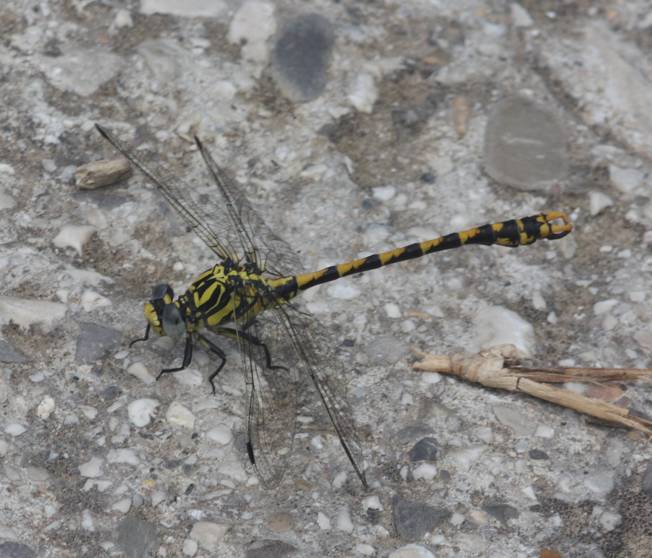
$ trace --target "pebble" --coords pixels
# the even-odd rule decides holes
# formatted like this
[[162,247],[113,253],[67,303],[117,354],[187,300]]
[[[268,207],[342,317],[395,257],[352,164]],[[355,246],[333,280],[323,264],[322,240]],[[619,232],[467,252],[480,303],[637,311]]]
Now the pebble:
[[437,467],[429,463],[422,463],[413,469],[412,475],[415,480],[424,480],[429,481],[435,478],[438,472]]
[[620,514],[608,511],[604,511],[599,517],[599,521],[604,530],[608,532],[613,530],[617,527],[622,523],[622,517]]
[[34,299],[25,299],[7,296],[0,296],[0,325],[14,323],[24,329],[28,328],[34,324],[42,324],[49,326],[60,320],[65,316],[66,310],[66,306],[62,304],[58,303]]
[[130,498],[122,498],[116,502],[111,506],[111,510],[124,514],[128,513],[132,506],[132,502]]
[[511,17],[513,25],[516,27],[520,27],[524,28],[531,27],[534,23],[530,15],[525,8],[515,2],[510,4]]
[[272,52],[272,73],[279,88],[284,95],[295,102],[305,102],[313,100],[320,96],[326,87],[327,81],[327,72],[335,39],[331,24],[327,19],[317,13],[305,13],[287,22],[283,29],[277,37]]
[[37,554],[28,546],[24,544],[12,541],[0,542],[0,557],[5,558],[37,558]]
[[107,352],[113,349],[122,339],[122,332],[113,328],[91,322],[78,322],[80,332],[77,338],[75,357],[76,361],[80,363],[92,363],[104,357]]
[[338,512],[335,519],[335,526],[337,530],[349,533],[353,533],[353,524],[351,518],[350,511],[348,507],[344,506]]
[[603,471],[600,471],[590,474],[583,479],[583,483],[592,493],[596,497],[601,499],[606,498],[608,494],[612,491],[615,485],[615,471],[611,470],[607,470]]
[[220,445],[225,445],[230,443],[233,439],[233,435],[231,429],[224,425],[219,425],[207,431],[206,435],[208,439],[215,442]]
[[36,413],[39,418],[46,420],[51,414],[55,408],[55,403],[54,399],[50,396],[45,396],[38,406],[37,405]]
[[8,452],[9,449],[9,445],[4,439],[0,438],[0,457],[5,457]]
[[107,298],[94,291],[90,290],[86,290],[82,293],[80,301],[82,308],[85,312],[89,312],[95,309],[102,307],[111,306],[111,301]]
[[617,305],[619,301],[615,299],[607,299],[594,304],[593,309],[594,314],[597,316],[607,313],[613,309]]
[[156,409],[159,405],[158,401],[154,399],[142,398],[131,402],[128,406],[128,415],[131,423],[138,427],[143,427],[149,424],[154,414]]
[[642,185],[644,177],[643,173],[635,169],[624,168],[614,165],[609,165],[609,172],[611,183],[615,188],[626,194],[632,194],[638,187]]
[[612,206],[614,202],[611,197],[601,192],[595,191],[589,192],[589,197],[590,213],[593,217],[599,214],[606,208]]
[[22,424],[16,423],[8,423],[4,430],[5,433],[13,437],[17,437],[21,435],[26,432],[26,428]]
[[410,450],[408,454],[409,459],[413,462],[422,461],[436,461],[438,450],[438,443],[436,439],[432,437],[427,437],[418,441]]
[[258,62],[264,62],[268,59],[269,53],[267,45],[268,39],[276,32],[276,21],[274,15],[274,5],[269,2],[254,0],[244,1],[235,13],[229,26],[228,37],[229,42],[241,45],[241,54],[243,59]]
[[133,22],[131,14],[128,10],[124,9],[119,9],[117,11],[112,24],[112,28],[119,29],[133,26]]
[[497,103],[490,115],[486,126],[484,142],[484,156],[486,172],[495,180],[522,190],[533,190],[548,191],[552,185],[565,179],[569,166],[568,155],[566,147],[567,139],[558,117],[550,108],[525,97],[517,96],[507,98]]
[[194,524],[190,533],[190,537],[194,540],[205,550],[211,552],[217,552],[224,537],[229,529],[229,525],[205,521],[201,521]]
[[317,517],[317,523],[321,530],[330,530],[331,528],[331,524],[330,520],[326,515],[321,512],[318,512]]
[[90,190],[110,185],[115,183],[127,177],[131,174],[131,168],[129,162],[123,158],[109,160],[101,160],[88,163],[77,168],[75,172],[75,183],[78,188],[84,190]]
[[173,378],[181,385],[192,387],[200,386],[204,383],[204,379],[202,374],[199,370],[192,368],[188,368],[181,371],[172,374]]
[[396,188],[391,185],[386,186],[380,186],[372,188],[372,194],[374,198],[380,201],[384,201],[384,202],[388,201],[394,197],[396,193]]
[[156,548],[157,542],[157,527],[153,524],[147,521],[142,520],[132,515],[128,515],[120,523],[117,530],[118,534],[117,540],[118,544],[123,550],[126,557],[131,558],[138,558],[153,555],[152,550]]
[[166,412],[166,419],[168,423],[175,426],[179,426],[190,429],[194,428],[195,417],[191,411],[181,404],[175,401],[171,403]]
[[378,496],[377,495],[374,495],[363,498],[362,503],[362,508],[365,513],[369,510],[375,510],[382,511],[383,507]]
[[79,469],[81,476],[88,478],[96,478],[101,476],[104,460],[98,457],[93,457],[88,461],[80,465]]
[[424,547],[420,545],[410,544],[399,548],[395,550],[388,555],[388,558],[436,558],[429,550]]
[[145,384],[148,385],[155,383],[155,379],[149,372],[148,368],[141,362],[135,362],[129,366],[126,370],[127,373],[135,377]]
[[392,319],[396,319],[401,317],[401,311],[398,305],[394,303],[387,303],[384,307],[385,312],[387,316]]
[[186,556],[192,557],[195,556],[198,550],[198,543],[192,539],[188,538],[185,539],[182,547],[182,551],[185,557]]
[[503,344],[514,344],[524,356],[534,355],[535,341],[534,329],[531,324],[509,309],[498,306],[491,306],[480,310],[473,319],[475,334],[473,351]]
[[7,342],[1,339],[0,340],[0,362],[18,364],[23,363],[28,361],[27,357],[13,347]]
[[513,403],[493,404],[492,409],[498,421],[512,430],[515,436],[521,437],[525,436],[529,436],[533,434],[537,426],[534,420],[526,413],[520,409]]
[[81,525],[84,530],[91,532],[95,531],[95,526],[92,514],[90,510],[86,509],[81,512]]
[[127,464],[135,466],[139,464],[140,462],[135,451],[131,449],[125,448],[119,448],[117,449],[112,449],[108,452],[107,457],[107,462],[112,463]]
[[83,248],[90,240],[93,235],[96,231],[95,227],[84,225],[65,225],[59,232],[52,242],[57,247],[62,249],[71,248],[75,250],[81,258],[83,249]]
[[356,545],[355,549],[357,554],[359,554],[363,556],[371,556],[371,557],[376,555],[376,549],[372,546],[368,544],[361,543]]
[[280,540],[261,540],[253,543],[248,547],[243,558],[281,558],[294,555],[298,549],[290,544]]
[[437,508],[420,502],[416,502],[403,499],[399,496],[395,496],[392,501],[392,516],[398,537],[404,540],[415,540],[420,539],[439,525],[448,520],[451,514],[446,508]]
[[354,76],[349,85],[348,99],[352,106],[359,112],[369,114],[373,112],[373,108],[378,96],[378,90],[373,76],[366,73],[359,73]]

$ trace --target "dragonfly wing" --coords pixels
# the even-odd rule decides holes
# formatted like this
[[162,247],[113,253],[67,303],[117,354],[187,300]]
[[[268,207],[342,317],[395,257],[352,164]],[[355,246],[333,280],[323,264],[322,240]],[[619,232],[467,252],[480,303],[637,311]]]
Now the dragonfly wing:
[[336,359],[326,358],[322,351],[318,350],[315,339],[326,339],[327,335],[322,332],[318,322],[312,315],[287,303],[281,303],[266,312],[275,315],[275,320],[278,324],[274,331],[285,337],[286,351],[292,354],[303,377],[309,378],[315,389],[343,448],[355,472],[366,489],[368,486],[364,471],[364,457],[362,447],[353,418],[353,414],[339,382],[342,376],[339,363]]

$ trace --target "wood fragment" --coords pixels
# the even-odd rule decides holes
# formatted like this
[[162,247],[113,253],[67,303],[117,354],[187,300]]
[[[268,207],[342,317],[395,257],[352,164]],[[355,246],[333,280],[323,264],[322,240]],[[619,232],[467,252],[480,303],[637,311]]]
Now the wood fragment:
[[106,160],[101,160],[88,163],[77,168],[75,172],[75,183],[78,188],[83,189],[95,189],[113,184],[127,177],[131,174],[131,168],[128,161],[123,158],[118,159]]
[[529,395],[597,418],[601,420],[633,429],[652,435],[652,419],[634,412],[628,408],[546,384],[565,382],[588,382],[597,383],[609,381],[643,380],[652,382],[652,369],[582,368],[523,368],[519,366],[520,356],[517,349],[512,345],[499,345],[470,356],[458,354],[452,356],[428,354],[420,351],[414,351],[422,360],[413,364],[413,368],[417,370],[443,373],[457,376],[462,379],[491,388],[524,393]]

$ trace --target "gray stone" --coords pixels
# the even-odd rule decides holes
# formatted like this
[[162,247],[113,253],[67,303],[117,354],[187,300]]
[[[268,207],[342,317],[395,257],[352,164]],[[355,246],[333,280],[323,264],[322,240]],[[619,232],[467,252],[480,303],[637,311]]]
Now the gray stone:
[[9,343],[5,341],[0,339],[0,362],[17,364],[27,362],[27,357],[12,347]]
[[134,517],[126,517],[119,525],[117,530],[118,534],[117,543],[123,550],[128,558],[142,558],[147,557],[149,552],[154,550],[157,542],[157,538],[156,527],[150,523]]
[[535,449],[531,449],[528,453],[529,457],[534,460],[544,460],[549,459],[549,457],[547,453],[542,450],[534,448]]
[[272,61],[273,75],[278,85],[285,95],[292,100],[305,102],[317,98],[326,87],[328,66],[334,41],[334,35],[330,21],[317,14],[304,14],[288,22],[277,38],[272,53]]
[[484,159],[486,172],[496,181],[524,190],[547,190],[555,183],[565,179],[569,165],[566,147],[566,136],[557,116],[548,108],[523,97],[511,97],[498,102],[489,118],[486,129],[484,143]]
[[261,540],[253,543],[248,547],[245,553],[246,558],[280,558],[297,552],[297,548],[286,542],[278,540]]
[[409,541],[420,540],[425,534],[430,532],[436,527],[444,522],[451,516],[451,512],[443,508],[435,508],[429,505],[411,501],[405,500],[397,496],[392,500],[392,517],[394,526],[399,537],[403,540]]
[[122,334],[118,330],[90,322],[79,322],[80,332],[77,341],[75,358],[77,362],[88,363],[93,362],[102,357],[108,351],[117,345],[122,337]]
[[436,438],[428,437],[417,442],[409,452],[409,459],[414,462],[419,461],[432,461],[436,460],[438,449],[438,444]]
[[16,542],[4,542],[0,544],[0,558],[36,558],[36,554],[29,546]]
[[509,519],[516,519],[520,515],[517,509],[510,505],[499,502],[489,502],[482,506],[483,510],[500,521],[501,523],[506,524]]

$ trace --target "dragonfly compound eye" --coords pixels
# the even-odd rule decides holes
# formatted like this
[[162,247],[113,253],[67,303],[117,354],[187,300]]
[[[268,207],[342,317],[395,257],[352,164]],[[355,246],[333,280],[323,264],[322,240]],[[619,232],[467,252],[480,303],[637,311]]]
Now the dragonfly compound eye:
[[178,307],[174,304],[166,304],[163,309],[162,318],[162,326],[165,333],[166,334],[172,337],[180,337],[185,334],[186,329],[184,321]]

